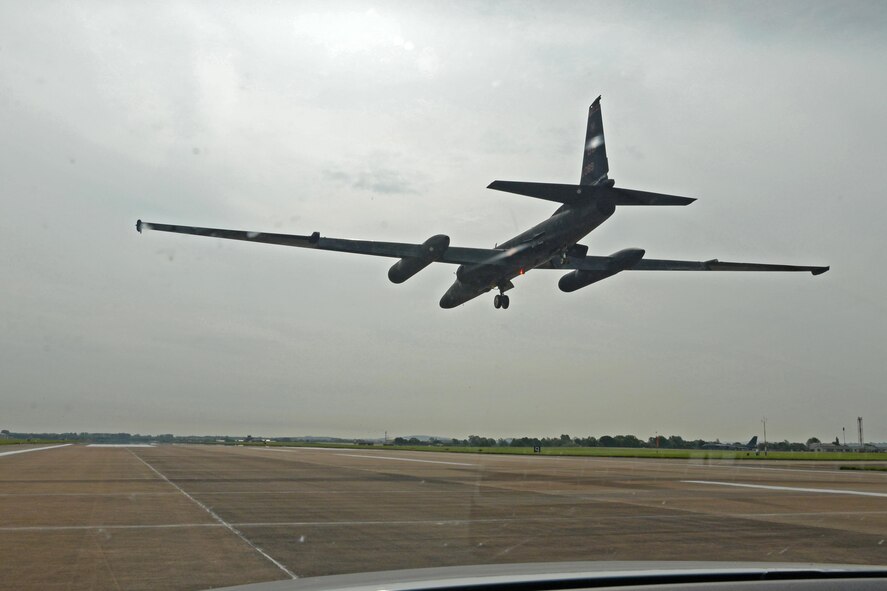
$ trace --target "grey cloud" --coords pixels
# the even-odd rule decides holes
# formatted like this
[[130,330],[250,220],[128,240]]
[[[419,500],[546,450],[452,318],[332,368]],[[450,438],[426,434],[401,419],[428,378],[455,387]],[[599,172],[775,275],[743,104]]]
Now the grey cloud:
[[368,191],[379,194],[398,195],[413,195],[418,194],[417,177],[425,176],[418,173],[411,176],[396,170],[385,168],[376,168],[362,169],[351,173],[335,168],[327,168],[322,171],[323,178],[328,181],[344,184],[353,188]]
[[366,189],[377,193],[388,194],[417,194],[418,191],[409,180],[405,179],[399,172],[391,170],[375,170],[360,173],[354,185],[355,188]]

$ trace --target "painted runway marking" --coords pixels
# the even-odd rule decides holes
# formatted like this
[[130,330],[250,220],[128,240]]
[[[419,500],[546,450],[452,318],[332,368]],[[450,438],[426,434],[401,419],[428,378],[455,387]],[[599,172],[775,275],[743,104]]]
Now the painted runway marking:
[[302,527],[328,527],[382,525],[419,525],[458,526],[482,523],[555,522],[567,522],[572,523],[576,521],[576,517],[532,517],[528,518],[448,519],[404,520],[360,520],[338,521],[304,522],[293,521],[287,522],[252,522],[236,523],[240,527],[278,527],[282,526],[291,527],[295,526]]
[[[229,525],[237,527],[341,527],[356,526],[360,527],[378,525],[385,526],[426,525],[447,526],[461,526],[482,523],[555,523],[564,522],[573,523],[584,520],[596,523],[615,521],[633,521],[642,520],[665,521],[683,521],[688,518],[684,515],[639,514],[630,516],[590,517],[579,519],[573,516],[565,517],[545,517],[469,519],[387,520],[313,521],[252,522],[236,522]],[[226,524],[218,523],[146,524],[80,525],[54,526],[16,526],[0,527],[0,532],[88,530],[213,528],[227,528]],[[864,515],[887,515],[887,511],[830,511],[823,512],[749,513],[731,513],[717,514],[720,517],[748,518]]]
[[834,475],[835,474],[841,474],[848,475],[846,470],[834,469],[833,470],[809,468],[810,469],[800,468],[781,468],[773,467],[751,466],[729,466],[707,465],[705,467],[712,468],[739,469],[748,470],[771,471],[806,473],[822,473]]
[[[95,525],[49,526],[20,526],[0,527],[0,532],[27,531],[52,531],[106,529],[143,529],[227,527],[229,526],[258,528],[263,527],[327,527],[402,526],[414,525],[419,526],[462,526],[476,524],[511,523],[574,523],[578,520],[574,516],[564,517],[493,518],[463,519],[383,520],[312,521],[250,522],[238,522],[230,524],[214,523],[171,524]],[[684,515],[643,515],[638,515],[606,518],[606,520],[641,520],[648,519],[660,521],[665,520],[686,520]],[[600,522],[602,518],[594,518],[594,522]]]
[[[499,460],[524,462],[536,460],[552,462],[578,460],[582,460],[594,462],[642,464],[660,467],[664,465],[663,462],[680,462],[684,460],[673,460],[669,458],[651,460],[642,458],[622,457],[531,455],[518,455],[490,454],[484,459],[499,461]],[[840,474],[845,476],[852,475],[852,471],[833,469],[801,468],[789,468],[754,466],[731,464],[711,464],[685,463],[682,468],[690,469],[756,470],[807,473]],[[351,450],[344,448],[291,447],[289,448],[258,448],[270,451],[322,451],[344,455],[352,455],[345,453]],[[887,476],[886,472],[865,471],[869,474],[878,474]],[[765,460],[739,460],[743,461],[767,461]],[[438,453],[449,453],[447,452],[434,452]]]
[[[668,462],[675,462],[674,467],[681,467],[685,469],[713,469],[736,470],[755,470],[788,472],[838,474],[849,475],[850,471],[835,469],[793,468],[753,466],[734,464],[725,464],[712,463],[708,464],[696,463],[677,463],[686,461],[679,459],[664,458],[652,460],[637,458],[598,457],[590,456],[521,456],[529,459],[533,458],[540,459],[583,459],[594,462],[653,465],[659,467],[665,466],[672,467]],[[766,460],[738,460],[742,461],[768,461]]]
[[165,529],[188,528],[220,528],[225,526],[220,523],[188,523],[184,524],[129,524],[101,525],[81,525],[59,526],[22,526],[0,527],[0,532],[37,531],[99,530],[130,529]]
[[95,493],[91,492],[73,493],[40,493],[24,492],[22,493],[0,493],[0,497],[86,497],[123,497],[146,496],[173,496],[179,494],[176,492],[133,492],[111,493]]
[[709,481],[683,480],[681,482],[686,483],[735,487],[796,492],[804,492],[828,494],[837,494],[863,496],[882,497],[887,497],[887,493],[859,491],[835,489],[828,489],[766,485]]
[[96,448],[138,448],[155,447],[155,444],[89,444],[85,447]]
[[337,448],[324,448],[302,447],[270,447],[252,446],[253,449],[263,450],[268,451],[289,452],[315,451],[331,453],[340,455],[354,450]]
[[240,531],[223,519],[208,507],[190,495],[186,491],[170,480],[146,461],[130,449],[129,452],[162,479],[182,493],[185,496],[209,514],[215,520],[236,535],[257,552],[271,562],[292,579],[298,579],[297,575],[262,550],[245,537]]
[[69,446],[73,444],[60,444],[56,445],[34,448],[30,448],[21,450],[10,451],[6,452],[0,452],[0,456],[6,456],[11,455],[31,452],[52,449]]
[[272,447],[261,447],[255,446],[255,450],[256,449],[267,451],[288,452],[315,451],[322,451],[334,453],[340,453],[350,451],[346,449],[340,450],[336,449],[316,448],[288,447],[290,448]]
[[338,456],[359,458],[380,459],[399,461],[441,464],[449,465],[466,466],[474,467],[476,464],[465,463],[434,460],[428,460],[409,458],[402,458],[386,456],[372,455],[366,455],[343,453],[350,450],[344,449],[336,449],[336,450],[321,448],[290,448],[286,449],[276,448],[262,448],[271,451],[297,451],[307,450],[318,451],[329,451]]
[[426,460],[407,458],[402,458],[385,456],[369,455],[346,454],[342,453],[341,456],[361,458],[379,459],[399,461],[415,462],[440,464],[475,467],[476,464],[453,462],[430,460]]
[[[369,491],[355,490],[273,490],[263,491],[245,490],[223,491],[200,491],[200,496],[215,495],[301,495],[308,496],[345,495],[359,497],[366,497],[372,495],[384,496],[398,494],[414,495],[421,494],[422,497],[438,495],[448,497],[454,493],[450,490],[427,491],[419,488],[400,490],[387,490],[381,489]],[[10,496],[14,493],[0,493],[0,496]],[[21,496],[28,496],[28,493],[21,493]],[[572,492],[570,491],[555,491],[559,492]]]

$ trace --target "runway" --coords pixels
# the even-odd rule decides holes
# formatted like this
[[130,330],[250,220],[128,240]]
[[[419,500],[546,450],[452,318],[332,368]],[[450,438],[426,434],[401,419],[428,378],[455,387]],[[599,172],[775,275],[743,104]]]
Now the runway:
[[505,562],[600,560],[736,560],[887,564],[887,472],[842,471],[829,462],[741,462],[486,455],[407,452],[389,450],[198,446],[94,447],[75,445],[0,456],[0,579],[22,589],[199,589],[253,582],[351,572]]

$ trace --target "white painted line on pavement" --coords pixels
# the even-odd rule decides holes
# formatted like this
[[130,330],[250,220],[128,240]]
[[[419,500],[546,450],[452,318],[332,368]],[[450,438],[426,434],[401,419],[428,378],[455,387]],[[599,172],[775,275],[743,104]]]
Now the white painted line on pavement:
[[385,456],[369,455],[345,454],[338,454],[343,456],[360,458],[381,459],[399,461],[417,462],[463,466],[477,466],[475,464],[442,461],[426,460],[407,458],[402,458]]
[[[769,467],[720,463],[690,463],[683,459],[667,458],[652,459],[585,456],[518,456],[528,458],[541,458],[582,459],[603,462],[641,464],[671,467],[681,467],[685,469],[713,469],[736,470],[756,470],[807,473],[817,473],[851,475],[855,471],[858,476],[860,471],[839,470],[839,468],[831,469]],[[765,462],[769,460],[739,460],[736,462]],[[869,474],[877,474],[880,472],[865,471]],[[668,464],[675,461],[673,465]],[[692,462],[692,458],[687,459]]]
[[162,479],[182,493],[185,496],[205,511],[214,519],[240,538],[249,546],[268,560],[293,579],[298,579],[297,575],[288,569],[282,564],[263,551],[249,540],[238,530],[205,505],[193,497],[180,487],[131,450],[127,450],[134,456]]
[[42,447],[17,450],[5,452],[0,452],[0,456],[6,456],[11,455],[31,452],[52,449],[69,446],[73,444],[62,444]]
[[326,451],[331,451],[339,456],[348,457],[378,459],[401,461],[428,463],[475,467],[476,464],[419,459],[372,455],[364,455],[345,453],[350,450],[344,449],[314,448],[258,448],[270,451],[292,451],[309,449],[313,451],[319,450]]
[[770,485],[761,485],[740,483],[709,481],[683,480],[681,482],[686,483],[735,487],[774,490],[793,492],[805,492],[827,494],[837,494],[863,496],[882,497],[887,497],[887,493],[833,489],[828,489],[797,487],[793,487]]
[[[615,522],[643,520],[664,521],[678,520],[683,521],[687,519],[686,515],[639,514],[635,515],[603,517],[589,517],[578,520],[575,516],[553,517],[498,518],[462,519],[386,520],[311,521],[247,522],[236,522],[229,525],[237,527],[262,528],[273,527],[320,527],[407,526],[411,525],[422,526],[459,526],[483,523],[557,523],[562,522],[575,523],[582,520]],[[86,530],[214,528],[228,527],[224,523],[144,524],[83,525],[43,526],[16,526],[0,527],[0,532]],[[824,512],[748,513],[725,513],[715,515],[719,517],[750,518],[847,516],[876,515],[885,515],[887,511],[828,511]]]
[[220,523],[184,523],[182,524],[125,524],[103,525],[78,525],[56,526],[20,526],[0,527],[0,532],[35,531],[64,531],[120,529],[166,529],[189,528],[213,528],[226,527]]
[[133,448],[131,447],[140,448],[155,447],[155,444],[145,444],[136,443],[132,444],[89,444],[85,447],[96,448]]

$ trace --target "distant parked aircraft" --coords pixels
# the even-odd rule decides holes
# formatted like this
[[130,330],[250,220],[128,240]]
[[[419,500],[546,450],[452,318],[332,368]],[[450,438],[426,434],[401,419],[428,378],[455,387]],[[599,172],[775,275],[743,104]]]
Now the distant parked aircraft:
[[617,206],[684,206],[696,199],[615,187],[614,181],[609,177],[599,96],[590,106],[580,182],[576,185],[496,180],[488,188],[556,202],[562,204],[551,217],[494,248],[470,248],[451,246],[449,237],[441,234],[433,236],[421,244],[356,240],[321,237],[319,231],[307,236],[174,225],[138,221],[136,227],[139,232],[145,229],[282,245],[396,258],[400,259],[389,269],[388,276],[393,283],[402,283],[433,262],[457,264],[456,280],[439,301],[442,308],[453,308],[495,288],[500,292],[493,297],[495,308],[509,308],[510,301],[505,292],[513,288],[512,279],[534,269],[570,270],[557,283],[562,292],[571,292],[624,271],[808,271],[815,275],[826,272],[830,267],[727,262],[717,260],[697,261],[645,259],[645,249],[627,248],[606,256],[587,256],[588,247],[577,242],[613,215]]
[[747,444],[738,443],[728,444],[717,442],[706,442],[701,449],[723,450],[752,451],[756,449],[758,437],[754,435]]

